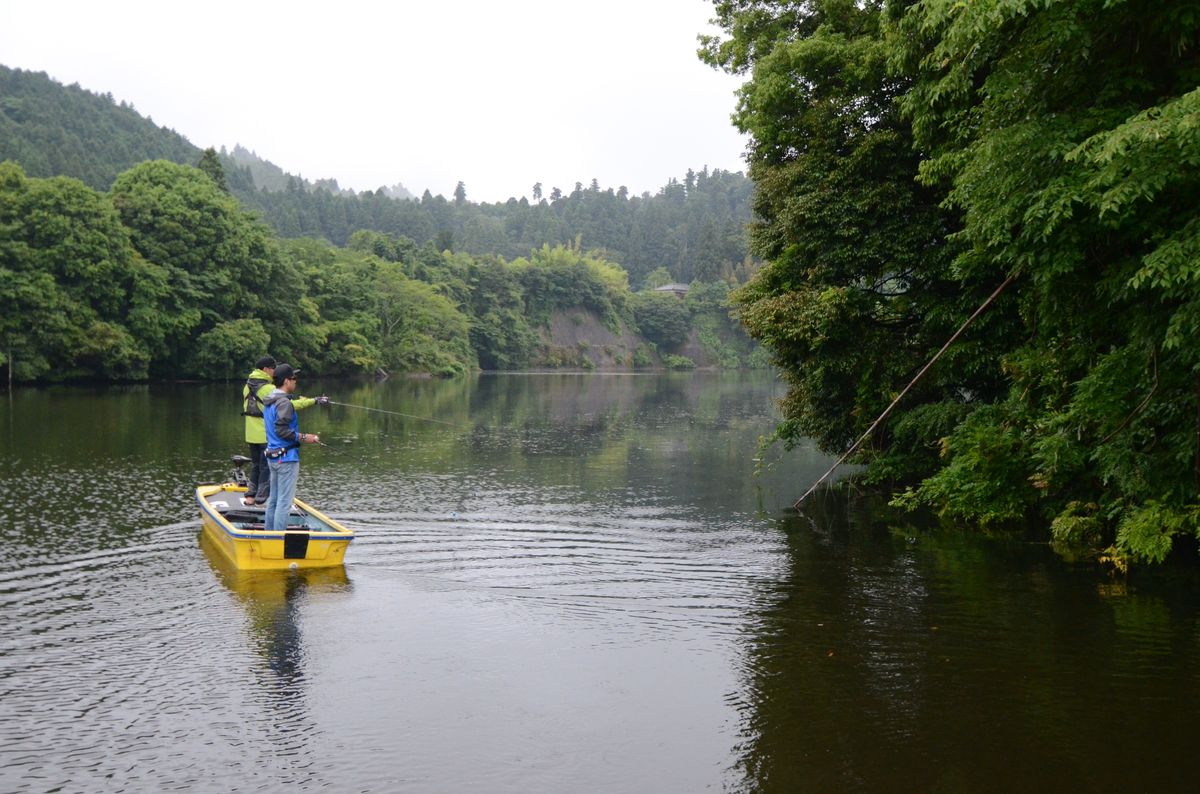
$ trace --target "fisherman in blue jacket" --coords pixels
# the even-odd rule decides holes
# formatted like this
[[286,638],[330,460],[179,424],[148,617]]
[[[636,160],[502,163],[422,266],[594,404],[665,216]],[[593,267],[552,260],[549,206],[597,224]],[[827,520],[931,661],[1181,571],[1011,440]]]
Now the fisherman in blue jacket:
[[[291,396],[297,387],[297,377],[299,372],[286,363],[280,363],[275,368],[273,377],[276,388],[264,400],[263,417],[267,440],[265,453],[268,463],[270,489],[265,508],[264,530],[285,531],[295,494],[299,468],[299,446],[303,443],[320,443],[319,435],[300,433],[298,418]],[[322,396],[313,399],[319,405],[328,405],[329,398]]]

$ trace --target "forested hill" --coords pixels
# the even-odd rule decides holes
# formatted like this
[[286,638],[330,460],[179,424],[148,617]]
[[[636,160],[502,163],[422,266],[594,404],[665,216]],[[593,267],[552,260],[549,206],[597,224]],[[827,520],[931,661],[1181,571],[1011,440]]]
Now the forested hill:
[[111,94],[98,95],[76,85],[64,86],[48,77],[45,73],[16,70],[0,65],[0,160],[16,160],[29,176],[46,177],[62,175],[77,178],[94,189],[107,190],[120,173],[144,160],[163,159],[182,164],[195,164],[201,151],[175,131],[157,125],[124,102],[117,104]]
[[[0,160],[14,160],[27,175],[40,178],[67,176],[79,179],[95,190],[108,191],[119,174],[142,162],[159,159],[186,165],[195,165],[203,152],[182,135],[141,115],[131,103],[117,102],[111,93],[97,94],[75,85],[65,86],[43,73],[0,66]],[[293,177],[254,154],[236,146],[234,153],[221,155],[229,187],[237,194],[252,197],[259,189],[282,190]]]
[[624,267],[633,285],[640,286],[652,271],[665,267],[673,281],[742,282],[750,271],[743,228],[750,219],[751,182],[739,173],[704,169],[697,173],[689,171],[682,182],[673,178],[655,195],[630,196],[624,188],[601,188],[594,179],[587,188],[577,182],[569,194],[553,187],[543,196],[539,185],[533,203],[524,197],[490,205],[468,202],[462,183],[451,200],[425,192],[420,201],[395,201],[381,191],[345,197],[324,189],[306,190],[296,181],[283,193],[234,194],[255,208],[284,237],[319,237],[343,246],[356,229],[366,229],[408,237],[420,243],[433,241],[438,249],[516,257],[547,244],[581,244],[584,249],[603,250],[607,259]]
[[[309,182],[240,147],[220,154],[229,191],[284,237],[318,237],[343,247],[355,231],[363,229],[408,237],[419,243],[432,242],[440,249],[515,258],[543,245],[566,244],[604,250],[607,259],[627,269],[632,285],[641,285],[648,274],[662,266],[675,281],[743,281],[749,269],[743,228],[750,217],[751,182],[740,173],[705,168],[668,181],[656,194],[629,195],[625,188],[602,187],[594,180],[564,188],[531,184],[531,197],[490,204],[471,202],[463,182],[449,199],[425,192],[419,200],[405,200],[409,193],[401,184],[360,193],[340,189],[335,180]],[[179,134],[139,115],[132,105],[73,86],[64,86],[42,73],[0,67],[0,160],[15,160],[30,177],[71,176],[98,190],[108,190],[118,174],[141,162],[158,158],[195,166],[203,153]]]

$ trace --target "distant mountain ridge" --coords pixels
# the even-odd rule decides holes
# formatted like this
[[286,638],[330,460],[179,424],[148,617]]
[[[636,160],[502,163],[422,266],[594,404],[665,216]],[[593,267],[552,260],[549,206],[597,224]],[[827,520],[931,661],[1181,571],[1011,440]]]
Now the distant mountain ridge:
[[[230,160],[240,167],[249,169],[252,176],[255,187],[273,192],[282,192],[288,189],[290,179],[297,179],[272,162],[261,157],[255,152],[238,144],[228,153],[223,146],[220,153],[224,159]],[[313,182],[301,180],[308,190],[323,189],[337,195],[352,197],[358,195],[354,190],[341,188],[336,179],[320,179]],[[387,197],[400,200],[410,200],[418,198],[401,183],[390,186],[381,187]]]

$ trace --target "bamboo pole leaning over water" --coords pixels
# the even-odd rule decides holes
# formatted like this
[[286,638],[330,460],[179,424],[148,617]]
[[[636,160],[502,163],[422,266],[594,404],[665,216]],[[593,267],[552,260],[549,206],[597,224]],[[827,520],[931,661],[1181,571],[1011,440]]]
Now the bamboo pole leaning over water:
[[942,347],[922,368],[902,391],[859,438],[793,505],[794,509],[799,509],[804,500],[814,492],[822,482],[830,476],[846,459],[850,457],[886,418],[900,401],[970,325],[1015,279],[1015,275],[1009,275],[958,329]]

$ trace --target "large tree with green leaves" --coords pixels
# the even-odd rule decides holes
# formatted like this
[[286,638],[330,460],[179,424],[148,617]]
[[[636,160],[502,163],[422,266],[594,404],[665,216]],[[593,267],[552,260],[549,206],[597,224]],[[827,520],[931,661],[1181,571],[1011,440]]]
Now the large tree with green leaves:
[[[391,240],[366,233],[356,237],[357,249],[338,249],[316,240],[288,241],[284,248],[286,256],[295,262],[304,279],[306,297],[321,320],[317,328],[323,344],[317,359],[322,372],[345,374],[368,372],[381,368],[398,371],[420,371],[446,375],[462,373],[476,367],[477,361],[470,344],[468,317],[447,297],[439,293],[439,287],[411,277],[408,272],[419,265],[425,250],[417,248],[411,240]],[[441,253],[432,255],[441,262]]]
[[964,219],[956,271],[995,280],[1012,275],[1023,328],[1005,347],[1004,362],[1011,386],[1004,399],[974,415],[946,439],[946,466],[915,492],[915,497],[969,520],[1009,519],[1034,511],[1051,520],[1060,540],[1115,538],[1118,555],[1161,561],[1178,535],[1200,535],[1200,354],[1195,343],[1200,313],[1200,13],[1196,4],[1155,0],[1066,0],[1059,2],[926,0],[894,11],[895,64],[916,81],[903,102],[923,151],[922,182],[943,187]]
[[109,195],[140,256],[165,271],[166,277],[157,297],[164,318],[154,356],[166,366],[188,369],[194,351],[191,341],[229,318],[261,318],[279,352],[307,353],[313,343],[299,329],[305,313],[298,303],[302,296],[300,277],[279,258],[276,245],[268,229],[247,213],[202,170],[163,161],[148,161],[119,175]]
[[632,315],[638,329],[646,338],[665,349],[672,349],[687,340],[691,327],[691,318],[684,302],[672,294],[649,291],[635,294],[631,297],[630,304]]
[[[814,0],[807,2],[717,2],[716,7],[726,38],[707,38],[701,54],[710,64],[750,77],[740,91],[736,124],[750,135],[749,171],[757,186],[750,237],[752,251],[769,262],[735,297],[742,322],[772,353],[790,386],[778,435],[788,443],[813,437],[826,452],[841,453],[856,439],[942,343],[989,284],[956,280],[950,270],[954,248],[945,240],[958,219],[938,206],[942,195],[915,182],[919,162],[908,123],[901,116],[896,101],[908,85],[889,71],[881,2]],[[964,344],[912,394],[902,420],[882,428],[860,454],[859,462],[873,462],[868,477],[909,479],[929,471],[936,461],[933,440],[950,431],[975,403],[998,392],[1000,374],[987,346],[974,341]]]
[[[710,63],[751,76],[742,92],[737,121],[751,136],[751,172],[759,188],[752,245],[770,263],[738,296],[747,326],[770,347],[790,379],[782,437],[814,436],[831,452],[850,442],[993,285],[1012,285],[907,398],[865,456],[869,475],[920,479],[902,502],[929,504],[954,519],[987,525],[1039,519],[1061,540],[1115,541],[1114,557],[1162,560],[1179,536],[1200,535],[1200,360],[1190,337],[1200,326],[1200,225],[1197,221],[1200,99],[1200,14],[1192,3],[1126,0],[935,0],[764,2],[732,0],[715,4],[727,37],[707,39],[702,54]],[[938,458],[918,453],[937,444]]]
[[145,377],[150,354],[144,343],[129,332],[125,323],[136,320],[142,290],[151,269],[138,260],[125,230],[105,197],[73,178],[29,179],[13,162],[0,164],[0,347],[16,379],[87,377],[123,379]]

